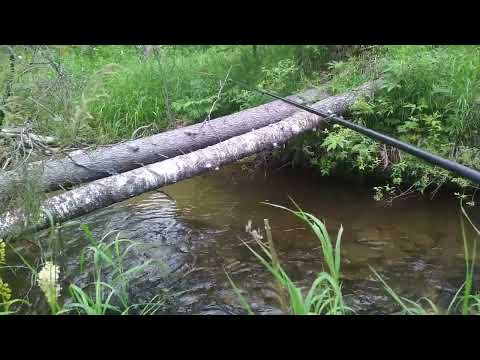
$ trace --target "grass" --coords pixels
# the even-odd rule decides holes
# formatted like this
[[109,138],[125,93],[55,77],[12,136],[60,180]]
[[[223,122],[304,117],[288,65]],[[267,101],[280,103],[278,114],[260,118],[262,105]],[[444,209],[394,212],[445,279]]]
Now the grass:
[[[271,99],[245,90],[230,82],[225,85],[217,102],[221,81],[229,74],[230,78],[241,80],[253,86],[261,86],[285,95],[316,85],[320,82],[318,73],[334,55],[329,46],[162,46],[160,51],[147,58],[138,46],[24,46],[0,47],[0,127],[30,127],[35,134],[53,136],[56,140],[57,148],[51,149],[55,155],[60,157],[68,150],[112,143],[202,121],[210,114],[212,118],[271,101]],[[0,167],[11,170],[26,162],[47,156],[43,148],[36,147],[31,156],[15,145],[15,141],[0,140]],[[41,195],[31,189],[12,193],[12,204],[4,204],[1,208],[18,207],[26,201],[33,213]],[[12,68],[9,48],[15,54]],[[35,174],[27,173],[25,178],[34,178]]]
[[[132,281],[145,271],[152,262],[148,261],[136,266],[130,266],[126,264],[127,258],[131,257],[133,251],[139,244],[127,239],[122,238],[119,233],[111,232],[105,234],[99,241],[94,237],[87,225],[80,226],[90,244],[81,251],[79,258],[79,273],[88,273],[88,280],[86,284],[78,284],[72,283],[67,285],[67,292],[63,294],[59,291],[57,296],[51,297],[46,296],[46,301],[50,308],[49,314],[56,315],[72,314],[79,315],[125,315],[132,314],[145,315],[161,313],[165,309],[166,299],[162,294],[157,294],[145,303],[139,303],[133,302],[129,289]],[[28,313],[32,310],[31,305],[26,299],[10,299],[2,303],[3,310],[0,314],[10,314],[19,312]],[[41,272],[18,252],[14,251],[32,274],[32,284],[40,284]],[[62,285],[61,276],[52,280],[51,288]],[[42,262],[44,269],[47,262],[45,257]],[[54,265],[59,271],[63,271],[59,265]],[[44,286],[41,290],[47,295]]]
[[[279,205],[267,204],[290,212],[304,221],[308,224],[320,242],[324,259],[327,265],[327,271],[320,272],[305,295],[301,288],[297,287],[287,274],[280,264],[273,242],[268,221],[264,221],[268,240],[268,246],[261,241],[263,237],[255,230],[249,231],[259,248],[259,252],[245,242],[245,245],[265,268],[272,274],[278,286],[277,293],[281,307],[285,313],[296,315],[342,315],[351,313],[352,309],[345,305],[342,293],[342,288],[340,276],[341,255],[340,253],[343,228],[339,230],[335,246],[333,246],[324,223],[314,216],[303,211],[297,206],[298,212]],[[242,303],[249,313],[253,313],[245,300],[241,297]],[[238,296],[240,292],[227,274],[229,280]]]
[[91,244],[82,250],[80,257],[80,273],[84,272],[87,264],[93,265],[92,273],[92,282],[86,285],[86,290],[72,283],[69,287],[71,300],[63,306],[61,313],[72,312],[78,314],[95,315],[118,314],[129,314],[133,309],[137,309],[137,313],[144,314],[155,313],[164,306],[165,300],[158,295],[145,304],[132,304],[128,290],[130,283],[150,265],[150,260],[139,265],[126,268],[125,261],[133,249],[140,244],[121,238],[118,232],[111,243],[105,241],[113,232],[107,233],[101,240],[97,241],[87,226],[82,225],[82,229]]
[[[0,73],[0,87],[12,86],[12,95],[3,101],[4,114],[3,125],[22,124],[27,117],[38,132],[56,136],[65,145],[87,143],[94,144],[110,142],[130,138],[137,129],[148,126],[147,132],[157,132],[173,127],[203,120],[207,116],[219,90],[219,80],[223,79],[231,67],[231,78],[242,80],[254,86],[262,85],[285,95],[305,87],[316,81],[318,71],[331,57],[328,46],[161,46],[160,50],[146,59],[137,46],[13,46],[16,57],[13,79],[9,69],[10,59],[6,51],[0,58],[0,63],[4,64]],[[246,93],[236,85],[228,84],[212,112],[213,117],[234,112],[246,106],[254,106],[270,99]]]
[[[343,92],[368,80],[384,77],[384,87],[372,101],[358,103],[353,113],[354,120],[441,155],[450,157],[468,166],[480,167],[478,148],[480,142],[480,103],[479,46],[473,46],[321,46],[306,45],[302,46],[162,46],[159,51],[146,59],[138,46],[15,46],[15,72],[11,75],[9,51],[0,52],[0,88],[12,87],[12,94],[0,104],[4,110],[3,126],[24,125],[26,118],[38,133],[56,136],[63,147],[109,143],[130,138],[134,135],[148,134],[204,120],[214,103],[212,118],[271,100],[228,83],[224,88],[219,101],[215,102],[220,81],[231,68],[230,78],[242,80],[255,87],[262,87],[286,95],[329,79],[333,92]],[[361,174],[387,173],[388,185],[397,188],[413,184],[421,192],[446,183],[461,187],[468,186],[461,180],[407,155],[399,161],[392,157],[384,164],[385,155],[381,146],[344,129],[334,129],[327,134],[309,137],[300,149],[310,166],[320,168],[325,175],[343,169]],[[332,147],[332,141],[346,145]]]
[[[115,138],[129,137],[139,127],[153,125],[149,131],[157,132],[170,127],[204,120],[215,100],[219,87],[219,80],[223,79],[231,67],[231,78],[240,79],[254,85],[264,82],[285,94],[305,86],[299,73],[300,67],[282,67],[282,60],[295,58],[295,47],[281,46],[269,46],[259,50],[262,56],[255,56],[250,46],[212,46],[204,48],[187,47],[182,49],[175,47],[164,47],[161,55],[145,59],[133,54],[124,57],[119,64],[123,69],[107,80],[105,87],[108,97],[92,105],[91,110],[93,117],[92,126],[99,131]],[[245,99],[241,90],[234,85],[228,84],[221,99],[213,110],[212,116],[214,117],[234,112],[243,107],[245,101],[252,106],[269,100],[251,94]],[[102,47],[106,59],[118,52],[118,49]],[[74,70],[79,68],[78,56],[74,56],[67,61]]]

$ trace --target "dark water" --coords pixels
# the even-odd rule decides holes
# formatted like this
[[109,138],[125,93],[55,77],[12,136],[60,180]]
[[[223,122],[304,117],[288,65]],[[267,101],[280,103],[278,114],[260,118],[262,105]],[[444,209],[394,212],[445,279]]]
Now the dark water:
[[[261,227],[265,218],[269,219],[274,239],[281,261],[290,277],[307,288],[323,267],[319,242],[305,224],[287,212],[261,203],[268,202],[290,206],[289,195],[305,210],[325,220],[332,239],[336,236],[339,227],[343,223],[342,258],[343,286],[347,303],[359,313],[389,313],[399,310],[372,275],[368,265],[373,266],[399,294],[415,300],[425,295],[438,304],[446,306],[463,281],[464,273],[463,244],[460,227],[459,202],[451,197],[431,201],[419,199],[400,200],[387,207],[373,200],[371,187],[351,184],[314,176],[310,173],[285,169],[265,175],[263,170],[254,174],[242,170],[241,165],[235,165],[181,182],[110,207],[88,215],[79,220],[88,224],[98,238],[110,230],[120,230],[129,238],[142,244],[130,261],[135,265],[150,259],[162,261],[171,269],[174,281],[168,284],[171,291],[178,293],[173,311],[177,313],[204,314],[235,314],[244,312],[224,272],[228,272],[236,284],[240,288],[256,313],[262,314],[279,313],[273,292],[270,288],[271,278],[240,240],[251,240],[245,232],[245,224],[251,219],[254,227]],[[62,232],[67,254],[65,261],[67,281],[80,278],[75,273],[78,250],[87,243],[81,232],[73,227]],[[132,290],[141,298],[147,298],[159,293],[166,285],[162,271],[152,265],[136,282]],[[18,291],[26,291],[28,286],[14,281]]]

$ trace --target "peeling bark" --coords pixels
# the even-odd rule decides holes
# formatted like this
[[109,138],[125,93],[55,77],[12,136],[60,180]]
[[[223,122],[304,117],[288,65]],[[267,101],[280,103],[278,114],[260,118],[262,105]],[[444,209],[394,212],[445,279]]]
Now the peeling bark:
[[[92,151],[76,151],[69,154],[64,158],[35,162],[28,165],[27,172],[39,177],[38,182],[41,191],[52,191],[114,175],[206,147],[247,132],[277,122],[299,110],[295,107],[280,101],[274,101],[269,103],[206,122],[169,131],[143,138],[124,142],[110,146],[102,147]],[[21,182],[25,172],[11,171],[0,176],[0,201],[7,200],[15,187]],[[310,104],[329,95],[315,89],[311,89],[303,93],[289,97],[293,100],[305,104]]]
[[[317,129],[324,123],[323,118],[305,111],[299,111],[283,120],[232,138],[208,147],[120,174],[97,180],[91,183],[51,198],[42,202],[41,209],[44,213],[48,213],[57,224],[135,196],[208,171],[213,171],[221,166],[228,164],[261,151],[272,149],[305,132]],[[355,100],[359,94],[365,94],[365,89],[372,89],[370,84],[350,93],[316,102],[312,107],[323,112],[332,113],[344,112]],[[25,225],[28,216],[22,209],[7,212],[0,216],[0,238],[18,235],[26,230]],[[48,218],[45,214],[30,230],[38,230],[49,226]]]

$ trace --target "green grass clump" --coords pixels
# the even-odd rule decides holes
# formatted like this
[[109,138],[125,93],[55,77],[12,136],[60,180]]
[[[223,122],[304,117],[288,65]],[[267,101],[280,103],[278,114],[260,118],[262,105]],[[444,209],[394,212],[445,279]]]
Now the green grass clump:
[[[261,254],[245,243],[245,245],[268,271],[273,275],[278,285],[277,291],[281,306],[285,312],[295,315],[343,315],[353,312],[344,302],[342,291],[340,266],[341,262],[341,239],[344,228],[340,227],[334,247],[323,222],[314,216],[301,210],[295,211],[278,205],[268,204],[290,212],[308,224],[320,242],[324,260],[327,266],[327,271],[321,272],[314,281],[306,294],[291,280],[280,264],[271,237],[270,229],[267,220],[266,225],[267,237],[269,241],[267,246],[261,241],[262,237],[255,231],[250,233],[260,248]],[[241,297],[242,304],[250,314],[252,312],[246,301]],[[240,292],[227,274],[228,278],[236,292],[240,296]]]
[[285,95],[319,82],[319,73],[330,59],[336,56],[331,50],[332,46],[160,46],[146,58],[141,46],[13,46],[16,55],[14,73],[9,72],[9,52],[0,52],[0,87],[5,90],[10,84],[13,93],[0,104],[5,111],[3,121],[4,125],[19,125],[28,119],[37,132],[57,136],[64,145],[104,143],[129,138],[141,127],[146,134],[204,120],[210,112],[212,117],[228,114],[249,106],[253,106],[272,100],[249,92],[229,82],[224,88],[219,100],[215,102],[220,87],[219,81],[224,79],[229,71],[231,78],[243,81],[253,86],[262,86]]
[[129,293],[129,286],[134,278],[141,274],[152,261],[148,261],[136,266],[126,268],[125,263],[126,258],[138,244],[127,239],[123,239],[117,234],[112,242],[105,242],[110,233],[106,235],[98,242],[86,225],[81,226],[91,245],[84,248],[80,256],[80,272],[84,272],[87,265],[93,265],[92,273],[92,282],[83,288],[75,284],[69,285],[70,298],[58,313],[73,313],[81,315],[106,315],[117,314],[126,315],[133,311],[137,314],[153,314],[160,310],[165,303],[165,299],[158,295],[145,304],[138,304],[132,303]]
[[[20,299],[12,298],[12,291],[9,284],[1,277],[1,271],[0,273],[0,315],[10,315],[16,313],[15,307],[24,304],[29,304],[24,300]],[[0,270],[7,268],[6,263],[6,244],[4,240],[0,238]]]
[[[187,48],[164,47],[159,55],[146,59],[135,55],[129,56],[117,63],[123,68],[120,72],[108,80],[106,86],[107,98],[97,102],[91,107],[93,119],[91,123],[94,128],[115,138],[129,137],[137,129],[144,126],[151,126],[150,131],[157,132],[168,128],[203,121],[212,109],[213,117],[227,114],[248,106],[253,106],[271,100],[256,94],[247,93],[230,82],[224,88],[219,102],[211,109],[220,87],[219,82],[230,72],[230,77],[241,80],[253,85],[264,85],[283,94],[287,94],[305,86],[301,68],[295,58],[295,49],[287,46],[268,47],[258,50],[256,55],[249,46],[213,46],[204,48],[191,47]],[[68,61],[79,68],[75,58]],[[118,59],[112,58],[112,62]]]
[[[44,296],[52,315],[126,315],[130,314],[143,315],[157,314],[164,310],[166,302],[164,294],[157,294],[145,303],[135,303],[129,291],[132,281],[144,272],[147,266],[151,265],[152,261],[147,261],[135,266],[130,266],[126,264],[127,257],[131,256],[133,250],[140,245],[127,239],[122,238],[119,233],[109,232],[99,240],[94,237],[87,225],[81,225],[89,244],[80,252],[78,272],[87,274],[87,282],[80,284],[74,283],[64,284],[62,278],[64,269],[59,264],[58,249],[51,248],[48,255],[42,251],[42,268],[39,270],[17,251],[13,250],[20,258],[32,275],[32,286],[39,286]],[[11,291],[7,297],[3,296],[0,303],[0,309],[4,309],[0,314],[10,314],[19,312],[26,313],[45,310],[35,308],[25,299],[19,299],[11,300]]]

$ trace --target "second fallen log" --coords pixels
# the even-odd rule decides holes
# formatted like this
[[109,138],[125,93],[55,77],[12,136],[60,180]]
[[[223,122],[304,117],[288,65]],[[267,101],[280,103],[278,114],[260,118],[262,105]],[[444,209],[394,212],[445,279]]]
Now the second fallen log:
[[[196,151],[152,164],[120,174],[97,180],[81,187],[68,191],[42,202],[41,209],[43,214],[37,222],[31,226],[29,230],[38,230],[49,226],[49,218],[59,223],[75,218],[93,211],[161,187],[223,166],[261,151],[276,148],[300,134],[319,127],[323,122],[321,117],[305,111],[300,111],[284,120]],[[28,215],[23,209],[17,209],[0,215],[0,238],[19,235],[26,230],[24,226],[28,219]],[[312,106],[316,110],[326,111],[331,110],[320,102]]]
[[[66,158],[48,160],[29,164],[26,172],[22,171],[18,172],[11,171],[0,175],[0,201],[4,202],[14,193],[15,187],[23,181],[25,175],[35,176],[37,185],[42,191],[51,191],[117,174],[209,146],[228,139],[279,121],[298,111],[295,107],[278,100],[253,108],[198,124],[193,125],[138,139],[100,148],[92,151],[79,151],[69,154]],[[368,96],[378,87],[379,81],[367,83],[358,88],[343,94],[328,97],[319,90],[309,90],[301,94],[288,98],[303,104],[308,104],[322,99],[325,108],[339,115],[343,115],[359,96]]]
[[[42,191],[51,191],[91,181],[120,173],[190,152],[219,142],[278,121],[297,112],[297,108],[279,101],[274,101],[259,106],[197,124],[164,132],[154,135],[99,148],[94,150],[81,150],[73,152],[62,158],[54,158],[29,164],[26,171],[11,171],[0,174],[0,202],[8,199],[14,191],[15,187],[24,180],[25,174],[38,178],[37,184]],[[310,104],[327,97],[325,93],[315,88],[289,98],[304,104]]]

